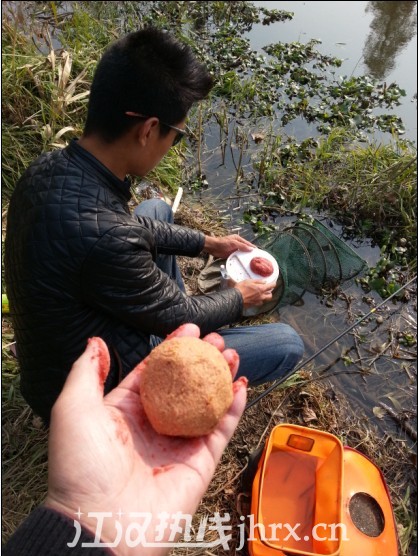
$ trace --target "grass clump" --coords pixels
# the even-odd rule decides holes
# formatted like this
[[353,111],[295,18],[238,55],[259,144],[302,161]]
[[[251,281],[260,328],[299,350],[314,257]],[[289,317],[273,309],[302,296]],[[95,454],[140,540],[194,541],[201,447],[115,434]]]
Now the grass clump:
[[[2,81],[3,92],[2,113],[2,169],[3,199],[7,199],[25,168],[44,151],[64,147],[71,138],[80,136],[85,118],[91,80],[94,68],[104,46],[114,39],[111,28],[105,33],[103,24],[101,34],[96,34],[96,40],[84,38],[83,29],[97,30],[99,24],[85,12],[74,11],[72,15],[76,39],[74,44],[63,42],[62,47],[54,48],[50,28],[35,19],[29,28],[30,15],[22,10],[32,8],[31,3],[20,3],[24,6],[15,9],[7,5],[2,14],[2,50],[3,58]],[[56,27],[61,27],[61,39],[65,40],[65,30],[70,24],[70,16],[56,21]],[[53,12],[45,12],[45,17],[56,18]],[[37,37],[36,41],[31,40],[33,36]]]
[[301,143],[291,142],[282,142],[279,136],[271,138],[256,164],[259,171],[259,183],[264,197],[260,211],[287,210],[301,212],[307,208],[321,210],[337,216],[345,225],[345,230],[357,235],[371,237],[380,245],[401,243],[407,249],[401,249],[399,261],[404,265],[414,265],[416,256],[416,181],[417,177],[416,160],[416,150],[409,142],[397,140],[390,144],[378,144],[370,140],[359,142],[348,128],[335,128],[328,135],[315,139],[307,139]]

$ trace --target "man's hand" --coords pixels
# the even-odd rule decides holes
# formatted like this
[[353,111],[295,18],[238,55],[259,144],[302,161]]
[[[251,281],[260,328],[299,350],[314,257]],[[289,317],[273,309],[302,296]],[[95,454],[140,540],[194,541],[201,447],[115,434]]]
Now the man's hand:
[[222,237],[217,237],[205,236],[204,250],[216,258],[225,259],[234,252],[238,250],[243,251],[250,251],[256,247],[256,246],[240,236],[236,234]]
[[251,279],[235,283],[233,286],[241,292],[243,299],[244,309],[254,306],[260,306],[264,303],[271,300],[273,291],[276,286],[276,282],[265,283],[264,281]]
[[[62,392],[52,410],[49,446],[49,487],[45,505],[80,521],[81,525],[96,534],[97,519],[89,516],[88,512],[112,512],[113,518],[105,518],[100,536],[103,542],[113,542],[116,536],[115,519],[121,523],[123,531],[122,541],[112,550],[119,555],[134,554],[155,556],[168,553],[169,548],[152,548],[141,546],[130,548],[124,543],[126,529],[135,519],[128,515],[133,512],[145,512],[151,516],[151,522],[145,532],[146,542],[154,542],[160,514],[164,512],[171,516],[179,512],[190,514],[194,513],[210,482],[220,458],[238,423],[246,402],[246,379],[239,379],[233,383],[234,400],[229,410],[212,433],[203,437],[190,439],[162,436],[153,430],[142,408],[139,391],[139,376],[146,362],[141,363],[112,391],[103,398],[103,385],[109,370],[109,354],[105,343],[99,338],[91,338],[83,355],[75,363],[68,377]],[[211,334],[205,339],[222,351],[234,377],[238,369],[239,360],[235,350],[226,349],[222,338],[216,334]],[[186,323],[171,335],[199,337],[200,331],[196,325]],[[171,532],[168,526],[161,541],[166,543]]]

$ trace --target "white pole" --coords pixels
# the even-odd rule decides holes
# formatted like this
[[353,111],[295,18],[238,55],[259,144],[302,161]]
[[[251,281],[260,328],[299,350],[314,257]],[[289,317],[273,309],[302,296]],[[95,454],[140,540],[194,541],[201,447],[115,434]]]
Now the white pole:
[[179,205],[182,197],[183,192],[183,188],[181,187],[179,187],[175,198],[172,206],[172,210],[173,214],[177,211]]

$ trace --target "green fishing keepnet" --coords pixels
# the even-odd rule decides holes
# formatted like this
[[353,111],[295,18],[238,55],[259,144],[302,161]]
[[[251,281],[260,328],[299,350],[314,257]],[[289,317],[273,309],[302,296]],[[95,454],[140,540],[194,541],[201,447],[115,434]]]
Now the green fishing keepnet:
[[320,294],[327,290],[334,288],[356,277],[367,268],[367,264],[353,249],[317,220],[312,218],[308,221],[301,220],[269,237],[260,240],[260,247],[274,256],[278,263],[282,282],[280,299],[278,305],[292,304],[301,299],[306,291],[316,294]]
[[[291,225],[266,236],[259,238],[256,242],[258,247],[267,251],[275,258],[278,264],[280,273],[272,300],[259,309],[255,314],[265,312],[277,307],[296,303],[301,300],[306,291],[319,295],[335,288],[359,275],[367,268],[367,264],[353,249],[317,220],[313,218],[302,219]],[[221,284],[220,267],[226,261],[218,260],[210,260],[199,276],[198,285],[201,292],[206,293],[219,289]]]

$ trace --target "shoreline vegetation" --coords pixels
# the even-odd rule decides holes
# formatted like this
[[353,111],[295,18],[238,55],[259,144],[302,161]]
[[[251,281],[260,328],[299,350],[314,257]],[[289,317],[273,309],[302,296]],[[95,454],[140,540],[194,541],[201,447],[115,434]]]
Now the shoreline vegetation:
[[[257,235],[270,230],[278,216],[320,210],[340,222],[348,236],[371,238],[380,249],[380,259],[362,280],[364,290],[387,298],[416,273],[416,147],[402,138],[403,124],[391,111],[406,93],[394,83],[388,87],[367,76],[335,79],[340,60],[318,53],[315,42],[268,45],[263,55],[252,51],[244,34],[256,23],[268,24],[293,18],[289,12],[255,7],[251,2],[166,2],[65,2],[4,2],[2,16],[3,92],[2,115],[2,238],[4,242],[8,200],[21,173],[41,152],[62,147],[81,134],[94,67],[108,43],[127,31],[152,23],[170,30],[189,44],[214,73],[216,84],[210,98],[190,116],[191,141],[173,149],[147,180],[151,193],[154,188],[173,198],[179,186],[186,186],[187,193],[176,216],[179,223],[210,233],[226,233],[216,207],[198,203],[199,192],[208,187],[204,155],[206,125],[217,128],[220,158],[225,162],[226,148],[233,144],[236,164],[233,178],[239,195],[251,195],[251,200],[242,217]],[[311,364],[245,414],[225,454],[196,516],[230,513],[234,530],[240,522],[236,505],[242,476],[249,454],[258,447],[276,423],[289,422],[311,426],[334,433],[346,444],[361,451],[380,467],[388,485],[397,521],[401,556],[410,556],[416,548],[416,444],[398,422],[397,434],[384,433],[359,410],[353,410],[343,395],[335,391],[329,379],[319,380]],[[19,393],[19,370],[13,351],[13,329],[6,314],[2,317],[3,543],[31,510],[43,501],[47,486],[47,434]],[[180,261],[190,294],[197,293],[197,277],[207,260]],[[299,117],[310,123],[313,135],[299,141],[285,134],[286,124]],[[149,190],[137,180],[132,186],[135,205]],[[228,553],[221,546],[215,554],[234,554],[238,540],[235,532]],[[408,349],[416,352],[416,332],[404,338]],[[375,130],[390,137],[383,145],[372,138]],[[201,554],[197,549],[175,549],[173,554]],[[398,302],[416,303],[416,292],[409,292],[410,300],[403,296]],[[411,384],[416,390],[416,370],[411,370]],[[263,391],[263,387],[251,389],[250,398]]]

